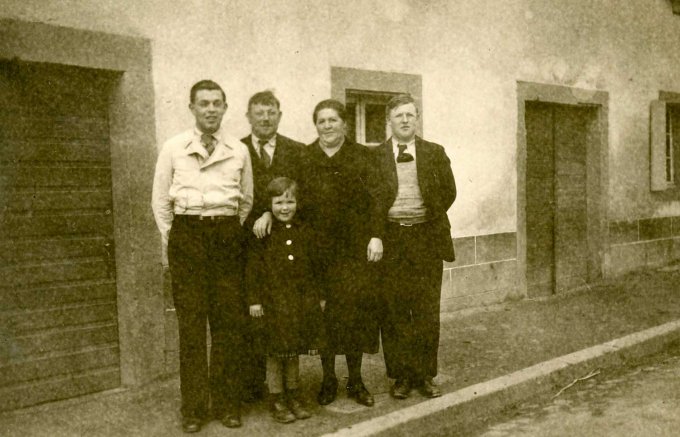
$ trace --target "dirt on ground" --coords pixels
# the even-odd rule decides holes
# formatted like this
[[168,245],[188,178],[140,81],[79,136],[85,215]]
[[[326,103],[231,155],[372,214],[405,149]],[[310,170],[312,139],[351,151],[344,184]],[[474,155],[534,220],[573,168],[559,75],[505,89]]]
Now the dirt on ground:
[[[522,369],[526,367],[672,321],[680,319],[680,269],[665,269],[632,273],[626,276],[602,282],[581,290],[541,299],[525,299],[442,316],[439,362],[440,373],[437,378],[444,392],[450,392]],[[0,414],[0,436],[40,435],[53,436],[87,435],[120,436],[182,435],[179,426],[179,385],[176,377],[140,388],[90,396],[14,412]],[[326,407],[319,407],[314,401],[321,377],[321,368],[317,357],[302,357],[301,362],[301,387],[314,415],[311,419],[284,426],[272,422],[265,403],[246,405],[243,412],[245,426],[233,435],[319,435],[425,401],[417,392],[404,402],[389,398],[390,381],[385,376],[382,354],[364,356],[363,372],[366,385],[376,397],[376,405],[371,408],[359,406],[339,389],[337,401]],[[200,433],[206,436],[223,435],[226,430],[217,422],[212,422]],[[474,412],[474,429],[492,419],[483,412]],[[335,363],[340,379],[347,374],[342,357]]]
[[515,371],[543,361],[576,351],[680,318],[680,270],[664,269],[668,271],[640,271],[615,280],[605,281],[580,291],[535,300],[529,299],[508,303],[450,320],[442,331],[440,345],[441,367],[455,375],[451,388],[458,388]]

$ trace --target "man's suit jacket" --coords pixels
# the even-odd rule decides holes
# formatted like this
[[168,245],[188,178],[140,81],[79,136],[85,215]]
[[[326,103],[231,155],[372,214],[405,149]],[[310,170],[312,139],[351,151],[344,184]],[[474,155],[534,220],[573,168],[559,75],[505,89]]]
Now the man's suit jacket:
[[[432,246],[435,251],[434,255],[446,261],[455,261],[455,255],[450,232],[450,224],[447,213],[456,198],[456,187],[450,161],[442,146],[416,137],[415,142],[416,166],[419,185],[423,200],[428,212],[428,223],[423,226],[431,227],[433,234]],[[376,163],[385,184],[385,203],[388,208],[393,204],[398,192],[398,181],[395,157],[391,138],[374,149]]]
[[245,223],[247,229],[251,231],[255,221],[266,211],[270,209],[269,198],[268,200],[266,189],[270,181],[277,177],[288,177],[297,181],[300,173],[301,157],[302,150],[305,146],[301,143],[276,133],[276,145],[270,166],[267,168],[262,162],[256,148],[258,146],[252,144],[252,136],[248,135],[240,140],[247,145],[250,153],[252,165],[254,186],[254,200],[253,207],[248,218]]

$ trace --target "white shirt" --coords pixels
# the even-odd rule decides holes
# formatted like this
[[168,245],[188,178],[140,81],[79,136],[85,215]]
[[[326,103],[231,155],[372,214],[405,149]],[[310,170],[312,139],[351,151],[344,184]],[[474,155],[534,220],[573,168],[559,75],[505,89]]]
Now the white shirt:
[[[271,162],[272,157],[273,158],[276,145],[276,134],[274,134],[263,147],[268,154]],[[251,134],[251,140],[257,152],[258,156],[262,158],[260,142],[260,139],[253,134]]]
[[392,137],[393,152],[395,161],[399,153],[398,144],[406,144],[407,148],[403,151],[412,155],[414,159],[414,163],[416,160],[415,137],[407,143],[399,142],[396,138]]
[[215,148],[212,154],[208,154],[201,142],[201,132],[195,128],[186,131],[166,141],[160,150],[155,171],[152,196],[152,207],[158,228],[161,234],[164,246],[167,246],[168,235],[175,214],[212,216],[221,215],[238,215],[242,224],[252,208],[253,200],[253,180],[250,154],[245,144],[219,130],[213,134],[216,140]]

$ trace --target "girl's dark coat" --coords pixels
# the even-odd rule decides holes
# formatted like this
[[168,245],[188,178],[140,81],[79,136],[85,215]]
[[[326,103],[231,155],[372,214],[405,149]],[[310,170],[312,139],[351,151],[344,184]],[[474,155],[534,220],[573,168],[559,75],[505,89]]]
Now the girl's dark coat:
[[253,348],[256,352],[275,355],[305,354],[309,351],[323,348],[324,330],[320,304],[320,295],[311,267],[311,235],[309,228],[296,222],[287,227],[282,223],[274,222],[271,234],[261,240],[253,241],[249,252],[246,271],[246,285],[248,305],[261,304],[265,315],[260,318],[251,318],[255,341]]

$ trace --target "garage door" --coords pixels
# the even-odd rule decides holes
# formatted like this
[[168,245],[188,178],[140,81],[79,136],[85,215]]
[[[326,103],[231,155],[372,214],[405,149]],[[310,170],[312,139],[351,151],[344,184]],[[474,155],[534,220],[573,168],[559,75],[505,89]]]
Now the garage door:
[[108,104],[113,76],[101,71],[54,65],[5,61],[0,63],[0,216],[0,411],[116,387],[120,383],[116,299],[110,157],[108,126]]

